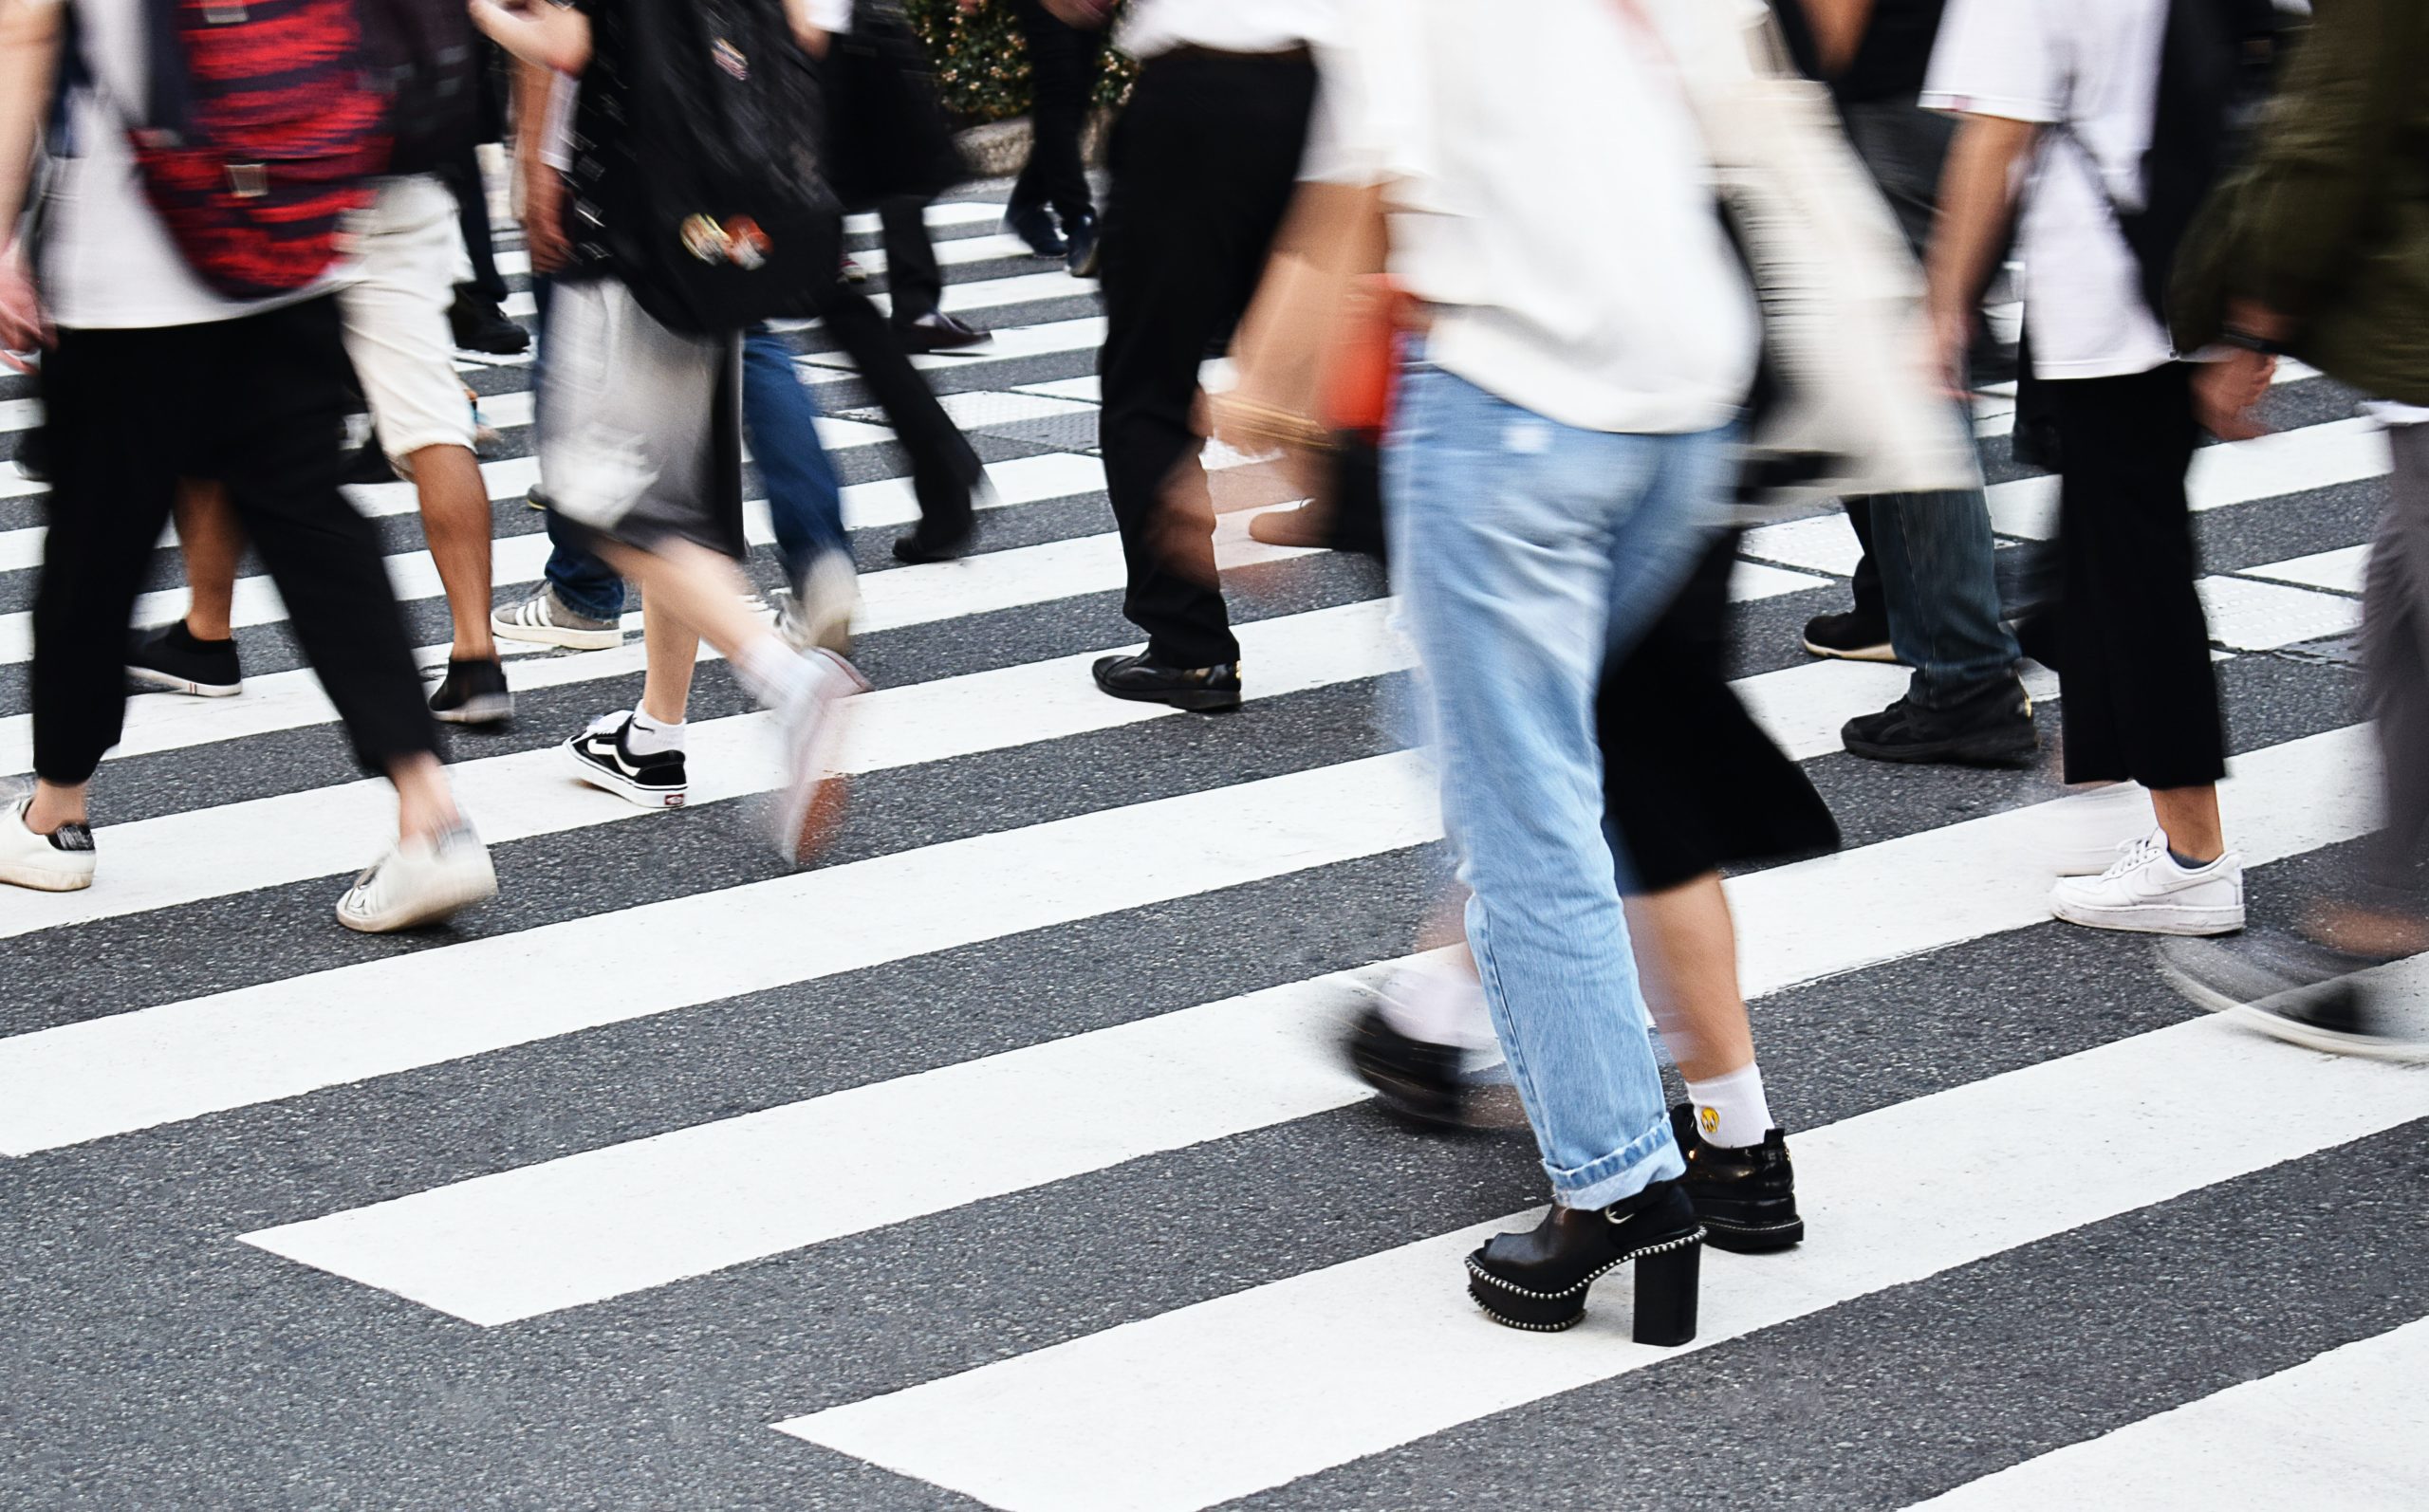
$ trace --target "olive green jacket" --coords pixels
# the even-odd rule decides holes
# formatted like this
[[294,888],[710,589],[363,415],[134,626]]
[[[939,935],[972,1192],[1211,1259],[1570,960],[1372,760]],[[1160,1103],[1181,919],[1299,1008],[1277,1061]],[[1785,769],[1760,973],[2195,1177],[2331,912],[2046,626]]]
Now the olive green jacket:
[[2293,320],[2292,352],[2332,377],[2380,397],[2429,406],[2429,0],[2315,0],[2313,20],[2264,117],[2245,180],[2235,195],[2227,291],[2250,297]]

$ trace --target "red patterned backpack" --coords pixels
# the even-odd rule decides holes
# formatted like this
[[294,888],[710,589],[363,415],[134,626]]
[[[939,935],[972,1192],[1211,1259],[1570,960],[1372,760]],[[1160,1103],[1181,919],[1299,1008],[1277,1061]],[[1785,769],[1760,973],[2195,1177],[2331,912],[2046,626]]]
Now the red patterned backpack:
[[152,93],[140,120],[127,126],[147,195],[184,258],[206,284],[232,299],[264,299],[307,287],[342,257],[341,220],[369,198],[369,179],[385,169],[389,154],[388,98],[372,74],[354,0],[145,0]]

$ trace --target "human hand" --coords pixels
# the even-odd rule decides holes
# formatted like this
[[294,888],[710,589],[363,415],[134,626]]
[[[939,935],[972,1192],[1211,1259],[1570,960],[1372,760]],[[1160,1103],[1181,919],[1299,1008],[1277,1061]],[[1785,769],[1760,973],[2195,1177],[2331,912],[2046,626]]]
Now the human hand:
[[1046,9],[1071,27],[1091,29],[1103,27],[1106,23],[1112,9],[1111,0],[1043,0]]
[[534,272],[552,273],[563,269],[571,261],[571,246],[563,230],[564,181],[557,172],[544,164],[534,164],[525,175],[525,200],[523,220],[530,264]]
[[0,251],[0,360],[18,372],[34,372],[34,366],[17,354],[30,354],[50,344],[52,333],[43,310],[22,243],[14,243]]
[[2221,360],[2197,363],[2193,386],[2196,417],[2201,425],[2221,440],[2247,440],[2266,433],[2256,415],[2257,405],[2272,382],[2278,360],[2273,356],[2237,348]]
[[1931,371],[1950,397],[1962,400],[1971,399],[1971,358],[1975,328],[1975,315],[1970,307],[1945,309],[1935,307],[1929,311],[1928,360]]

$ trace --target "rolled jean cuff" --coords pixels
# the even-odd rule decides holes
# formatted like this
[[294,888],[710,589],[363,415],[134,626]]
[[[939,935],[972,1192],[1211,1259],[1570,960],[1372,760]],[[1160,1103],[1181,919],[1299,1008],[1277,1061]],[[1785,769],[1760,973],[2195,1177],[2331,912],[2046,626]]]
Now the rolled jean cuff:
[[1658,1119],[1654,1128],[1621,1150],[1580,1168],[1565,1171],[1546,1165],[1559,1206],[1594,1210],[1633,1196],[1656,1181],[1677,1179],[1684,1174],[1685,1165],[1666,1116]]

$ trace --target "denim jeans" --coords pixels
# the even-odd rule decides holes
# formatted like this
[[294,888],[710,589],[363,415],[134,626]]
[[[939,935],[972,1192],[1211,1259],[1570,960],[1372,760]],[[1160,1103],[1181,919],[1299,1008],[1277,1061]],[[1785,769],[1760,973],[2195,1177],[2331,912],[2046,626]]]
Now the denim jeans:
[[[1942,706],[2009,673],[2021,653],[2002,618],[1995,579],[1994,545],[1982,492],[1968,490],[1848,500],[1853,515],[1869,507],[1869,531],[1858,528],[1879,580],[1893,649],[1901,661],[1915,670],[1909,696],[1924,707]],[[1907,101],[1850,103],[1844,111],[1849,141],[1881,188],[1910,244],[1919,253],[1931,234],[1938,179],[1956,129],[1954,120]]]
[[[745,336],[742,396],[745,424],[767,492],[773,534],[789,581],[799,585],[818,555],[848,549],[837,476],[816,431],[818,412],[783,342],[762,326]],[[621,576],[594,555],[580,547],[552,510],[547,524],[554,548],[545,569],[547,581],[570,610],[592,618],[614,619],[622,614],[626,589]]]
[[1405,380],[1385,464],[1391,551],[1405,619],[1425,671],[1446,822],[1470,895],[1465,924],[1496,1029],[1559,1203],[1582,1208],[1608,1205],[1685,1169],[1671,1133],[1605,828],[1595,696],[1606,657],[1638,640],[1664,611],[1716,528],[1734,452],[1728,431],[1678,435],[1613,434],[1561,427],[1441,370],[1417,365]]

